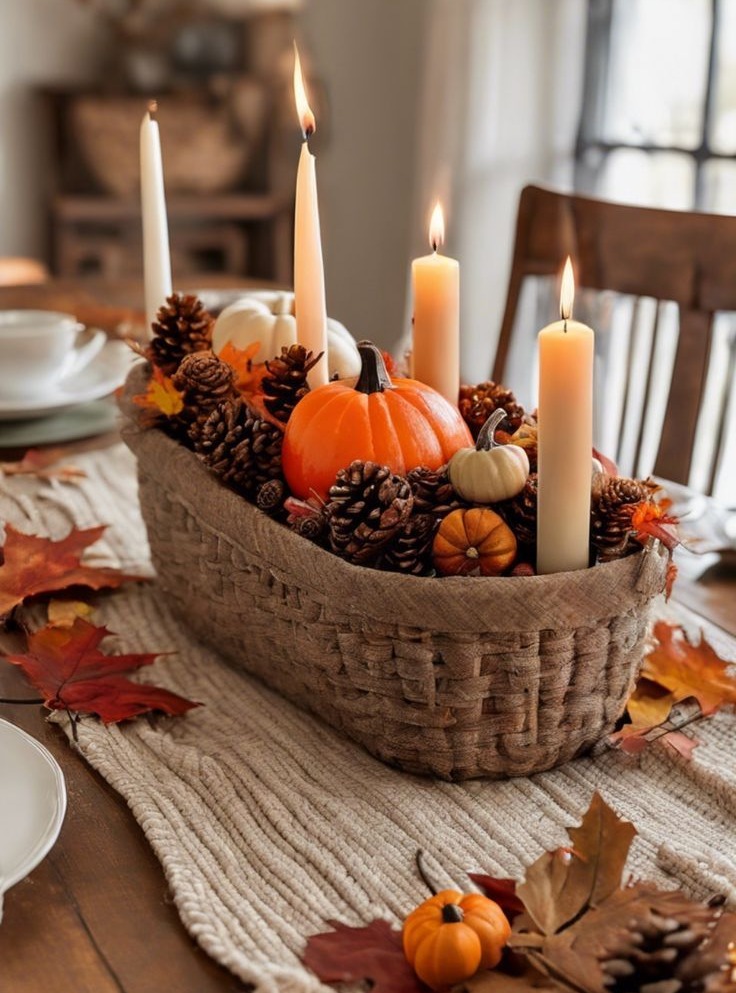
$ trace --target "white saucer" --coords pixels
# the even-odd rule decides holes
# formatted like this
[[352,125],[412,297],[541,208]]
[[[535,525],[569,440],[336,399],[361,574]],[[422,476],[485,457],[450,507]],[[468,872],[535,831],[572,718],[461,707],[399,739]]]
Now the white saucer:
[[38,865],[49,851],[58,837],[66,809],[66,789],[62,771],[47,749],[24,731],[0,718],[0,860],[0,894],[20,881]]
[[75,375],[56,385],[42,396],[8,399],[0,396],[0,421],[28,420],[44,417],[75,406],[97,400],[110,394],[123,382],[132,363],[137,357],[125,343],[113,340],[106,343],[97,357],[86,367]]

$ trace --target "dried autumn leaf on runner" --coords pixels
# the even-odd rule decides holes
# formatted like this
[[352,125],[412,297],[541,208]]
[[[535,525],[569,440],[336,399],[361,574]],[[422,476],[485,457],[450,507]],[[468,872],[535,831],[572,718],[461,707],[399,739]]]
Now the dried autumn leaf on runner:
[[702,633],[698,645],[690,642],[683,628],[660,620],[654,627],[655,646],[645,657],[641,675],[671,692],[676,703],[692,697],[696,699],[704,715],[712,714],[722,706],[736,704],[736,676],[730,671],[736,663],[727,661],[721,658]]
[[394,929],[387,921],[378,919],[371,922],[368,926],[354,928],[335,921],[327,922],[335,930],[311,936],[302,959],[303,964],[314,972],[321,981],[327,983],[360,983],[371,981],[371,993],[427,993],[427,988],[419,980],[404,955],[401,932]]
[[63,590],[73,586],[82,586],[95,590],[117,587],[128,580],[139,580],[145,577],[125,574],[114,568],[85,565],[79,561],[84,550],[98,540],[105,530],[105,525],[83,530],[73,528],[67,536],[59,541],[20,532],[8,524],[0,569],[0,621],[27,598]]
[[132,398],[134,403],[143,409],[144,413],[141,419],[145,426],[153,426],[162,416],[168,418],[174,417],[182,411],[184,406],[183,395],[174,385],[172,379],[163,373],[161,369],[153,364],[151,377],[145,393],[136,395]]
[[647,748],[651,741],[661,740],[688,760],[698,741],[681,733],[672,718],[673,709],[688,701],[699,707],[699,712],[679,724],[684,726],[712,713],[724,706],[736,704],[736,676],[733,672],[734,663],[721,658],[701,633],[700,642],[694,645],[681,627],[660,620],[653,628],[654,646],[645,657],[637,684],[627,704],[627,712],[630,722],[610,736],[610,741],[629,754],[639,754]]
[[54,464],[67,457],[69,453],[67,448],[58,447],[43,449],[28,449],[20,461],[10,462],[0,462],[0,472],[6,476],[23,475],[29,475],[42,480],[49,480],[56,479],[61,482],[76,483],[79,479],[87,477],[85,471],[73,465],[63,465],[53,468]]
[[83,601],[67,599],[53,599],[48,602],[47,617],[48,624],[57,627],[72,627],[78,617],[89,621],[94,611],[94,606]]
[[[673,979],[682,968],[692,967],[705,952],[704,942],[711,934],[720,912],[704,904],[695,903],[679,891],[663,891],[646,882],[617,890],[598,907],[592,909],[569,927],[554,935],[546,936],[540,948],[531,948],[529,956],[534,964],[554,979],[564,978],[563,989],[583,990],[587,993],[605,993],[616,979],[626,974],[630,981],[629,989]],[[672,991],[682,989],[678,984],[671,987]]]
[[524,882],[515,891],[524,904],[526,912],[542,934],[553,934],[584,912],[602,902],[619,887],[629,849],[636,832],[632,824],[619,818],[596,791],[580,826],[568,830],[572,847],[545,853],[528,868]]
[[5,656],[8,662],[19,666],[31,683],[44,697],[44,705],[50,709],[97,715],[108,725],[149,711],[158,710],[170,715],[179,715],[199,705],[165,689],[131,681],[126,674],[154,662],[161,653],[107,655],[99,650],[99,645],[111,632],[104,627],[97,627],[78,617],[71,627],[48,626],[28,636],[27,652]]
[[497,878],[478,873],[468,873],[469,878],[480,888],[484,895],[493,900],[499,905],[511,923],[517,915],[524,912],[524,904],[516,893],[517,881],[507,878]]

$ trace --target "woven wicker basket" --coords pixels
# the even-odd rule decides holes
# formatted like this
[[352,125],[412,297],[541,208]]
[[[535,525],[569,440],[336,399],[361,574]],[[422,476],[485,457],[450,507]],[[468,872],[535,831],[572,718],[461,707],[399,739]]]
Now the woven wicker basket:
[[557,766],[587,749],[613,727],[623,710],[641,660],[649,603],[663,588],[667,561],[659,547],[581,572],[530,577],[432,579],[391,574],[352,566],[296,535],[220,484],[192,453],[156,429],[139,430],[129,397],[144,390],[144,368],[133,369],[122,405],[129,416],[123,437],[138,459],[141,504],[158,578],[172,605],[200,639],[220,651],[235,667],[249,672],[298,705],[314,713],[383,760],[408,771],[452,779],[527,775]]

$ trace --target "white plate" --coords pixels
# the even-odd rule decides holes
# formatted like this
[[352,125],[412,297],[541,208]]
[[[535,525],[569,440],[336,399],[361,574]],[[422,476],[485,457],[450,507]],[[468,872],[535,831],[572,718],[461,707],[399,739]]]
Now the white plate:
[[125,343],[113,340],[106,343],[97,357],[80,372],[57,385],[42,396],[29,397],[25,400],[0,398],[0,420],[27,420],[43,417],[85,403],[97,400],[110,394],[123,382],[132,363],[137,358]]
[[50,850],[58,836],[66,809],[66,792],[64,778],[60,768],[47,749],[24,731],[0,718],[0,894],[21,880],[37,866]]

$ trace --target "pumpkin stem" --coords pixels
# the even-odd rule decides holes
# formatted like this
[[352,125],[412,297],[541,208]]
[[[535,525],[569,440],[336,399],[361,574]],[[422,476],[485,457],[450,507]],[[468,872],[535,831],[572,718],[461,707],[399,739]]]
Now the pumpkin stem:
[[392,383],[386,368],[383,357],[379,349],[371,342],[367,340],[359,341],[357,346],[361,359],[361,372],[353,389],[368,394],[385,391],[392,388]]
[[477,437],[476,446],[477,451],[489,450],[494,447],[498,447],[498,443],[494,441],[494,435],[497,428],[507,415],[504,408],[498,408],[491,414],[481,428]]
[[459,923],[463,921],[464,917],[461,907],[456,904],[449,903],[451,904],[445,904],[442,908],[442,918],[444,923]]
[[415,860],[418,872],[421,878],[433,896],[437,894],[438,890],[428,875],[424,863],[424,858],[425,852],[421,849],[417,849],[415,856]]

